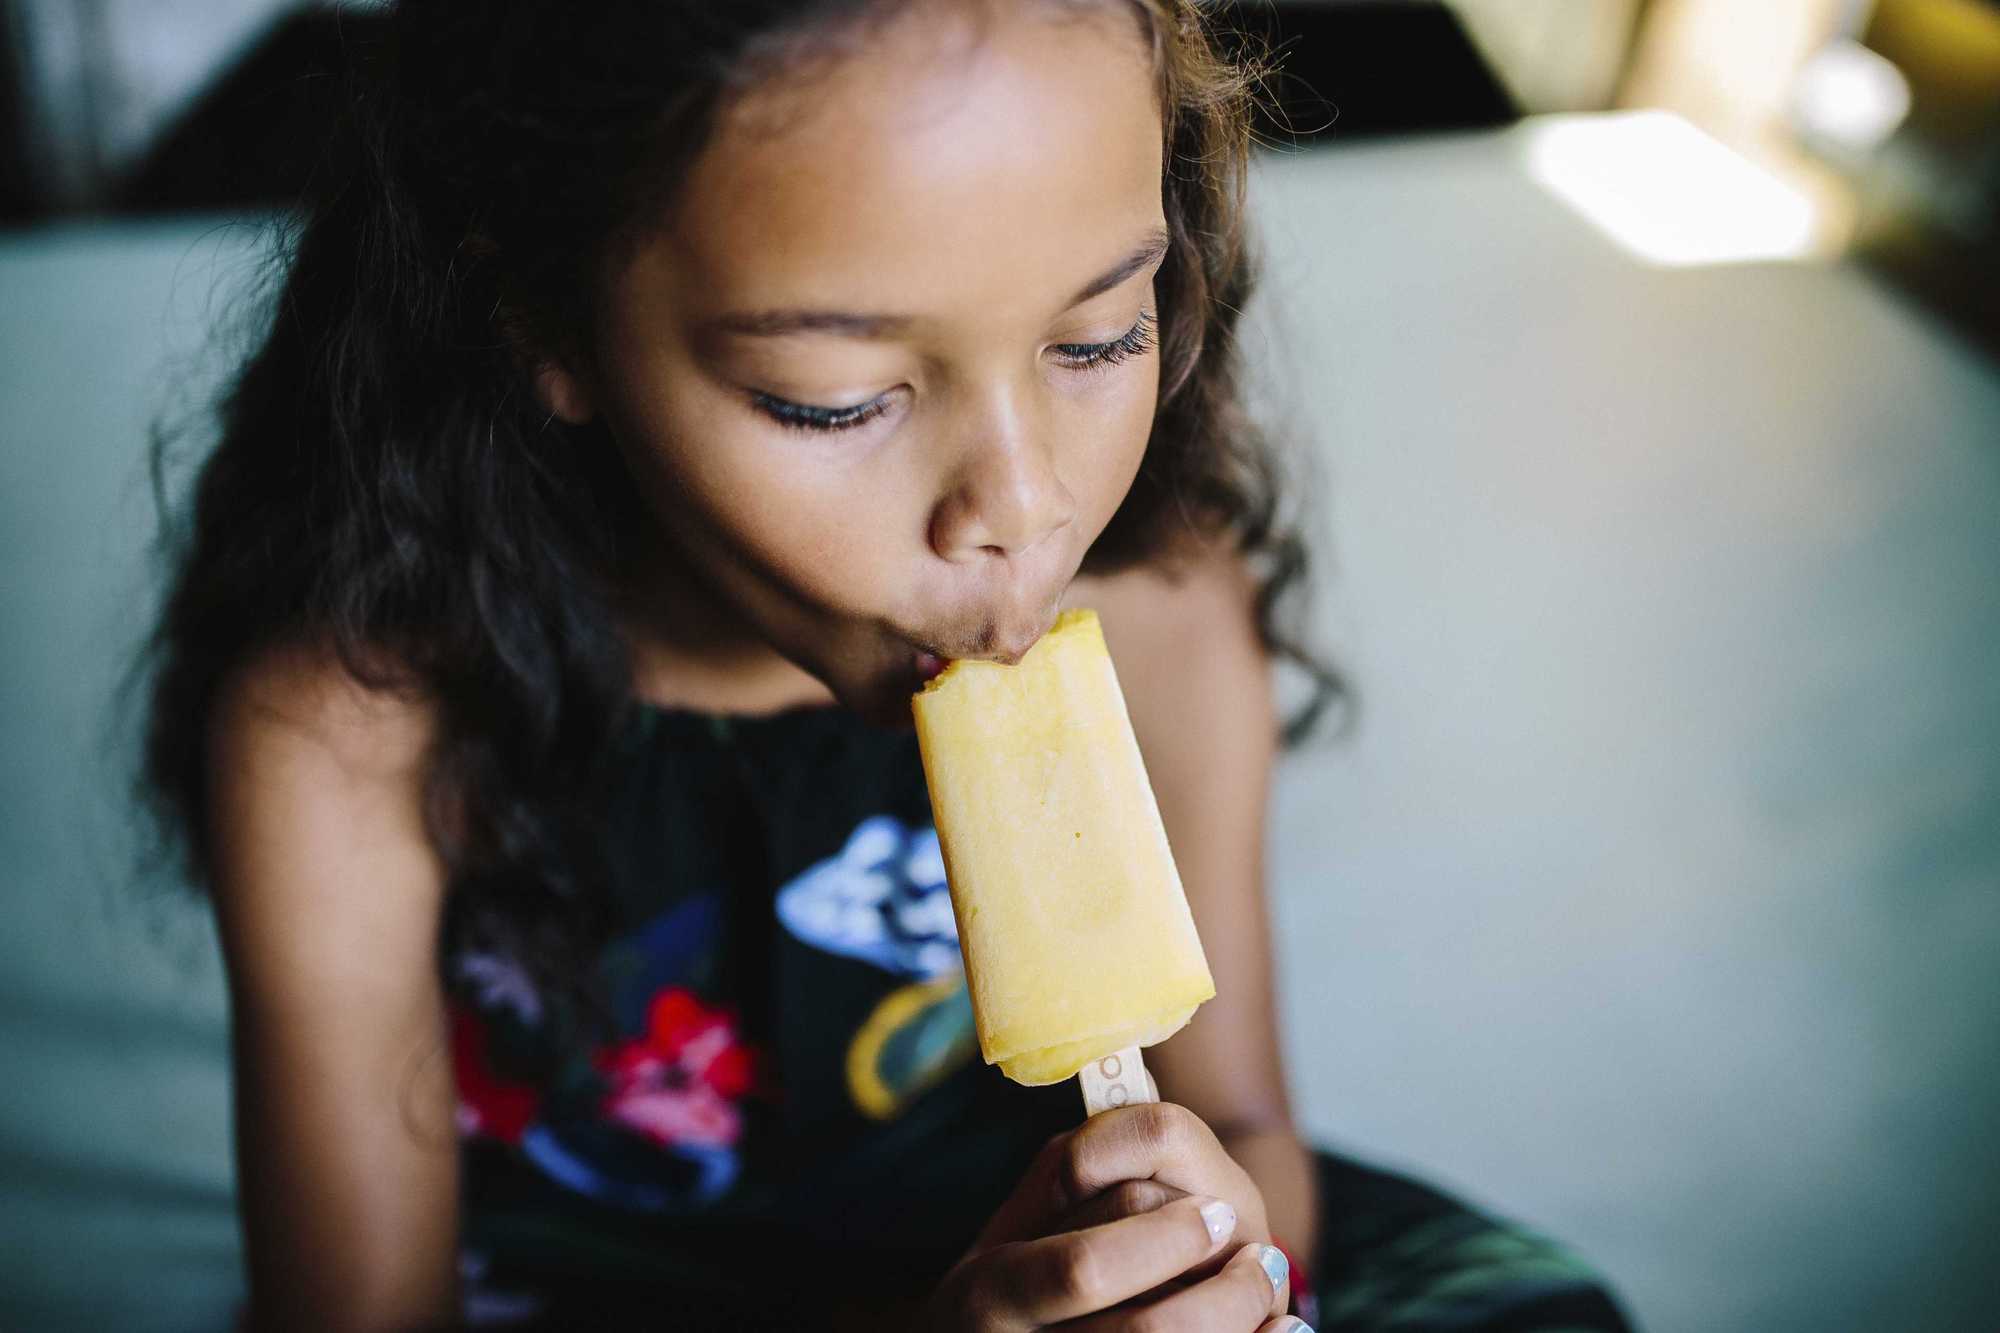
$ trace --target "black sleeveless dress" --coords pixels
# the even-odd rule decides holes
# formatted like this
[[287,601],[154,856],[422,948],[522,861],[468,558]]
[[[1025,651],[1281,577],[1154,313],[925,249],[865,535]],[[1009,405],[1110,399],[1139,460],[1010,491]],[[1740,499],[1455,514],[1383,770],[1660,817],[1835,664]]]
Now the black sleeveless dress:
[[1021,1089],[981,1064],[915,736],[872,727],[844,710],[823,707],[749,718],[640,707],[620,749],[610,827],[617,932],[598,968],[622,1038],[589,1051],[557,1047],[541,995],[502,957],[464,950],[447,957],[464,1184],[462,1235],[470,1317],[491,1322],[647,1289],[646,1303],[684,1298],[692,1313],[770,1307],[844,1274],[913,1287],[935,1277],[970,1241],[1045,1140],[1081,1118],[1075,1088]]
[[[981,1063],[915,735],[876,728],[837,708],[743,718],[640,706],[619,746],[609,829],[617,930],[597,969],[618,1033],[588,1050],[556,1039],[545,997],[503,956],[460,948],[444,958],[458,1092],[466,1323],[490,1327],[679,1329],[881,1326],[865,1314],[843,1322],[837,1308],[917,1299],[964,1250],[1046,1140],[1082,1119],[1075,1085],[1022,1089]],[[1479,1215],[1427,1187],[1322,1153],[1317,1158],[1327,1221],[1318,1254],[1306,1258],[1334,1328],[1624,1328],[1613,1306],[1580,1263],[1543,1238]]]

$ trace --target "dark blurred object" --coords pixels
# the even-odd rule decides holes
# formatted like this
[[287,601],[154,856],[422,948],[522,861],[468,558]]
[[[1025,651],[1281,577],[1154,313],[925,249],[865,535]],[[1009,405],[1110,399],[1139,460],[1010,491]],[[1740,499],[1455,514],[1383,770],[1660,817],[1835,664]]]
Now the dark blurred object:
[[[1216,20],[1233,48],[1276,51],[1282,72],[1266,91],[1276,104],[1259,117],[1256,133],[1267,143],[1308,143],[1319,139],[1493,127],[1511,122],[1518,112],[1453,15],[1441,4],[1394,0],[1354,0],[1333,4],[1276,4],[1254,1],[1217,5]],[[306,178],[334,107],[329,98],[349,49],[373,40],[379,15],[314,11],[296,13],[216,84],[164,138],[118,194],[115,207],[130,211],[231,207],[291,201]]]
[[24,89],[25,53],[10,12],[0,7],[0,225],[18,224],[34,215],[36,194],[28,152],[28,122]]
[[1260,116],[1256,132],[1265,143],[1305,143],[1395,134],[1494,128],[1518,119],[1519,109],[1481,57],[1456,16],[1442,4],[1420,0],[1346,0],[1342,3],[1272,3],[1249,0],[1215,6],[1216,22],[1239,35],[1230,45],[1237,50],[1248,37],[1251,49],[1277,52],[1281,73],[1265,91],[1276,112]]
[[120,212],[190,211],[280,205],[295,202],[315,166],[337,111],[342,79],[353,50],[376,41],[384,20],[378,13],[309,8],[290,15],[231,67],[165,132],[131,174],[116,187],[109,205]]
[[1912,293],[1959,328],[2000,356],[2000,4],[1989,0],[1878,0],[1861,41],[1901,71],[1910,88],[1909,115],[1895,135],[1854,171],[1861,204],[1856,250],[1863,261]]
[[[374,0],[0,0],[0,100],[10,109],[0,127],[0,160],[10,165],[0,177],[0,212],[16,222],[60,215],[98,212],[116,205],[119,187],[161,140],[163,132],[251,50],[263,46],[287,15],[305,8],[371,8]],[[231,143],[244,136],[249,127],[230,127]]]
[[[58,140],[36,126],[30,98],[36,59],[58,59],[81,64],[87,77],[63,90],[70,114],[88,129],[101,107],[117,104],[139,74],[105,54],[122,35],[122,59],[152,62],[157,48],[123,30],[113,9],[91,9],[97,21],[61,31],[78,49],[43,54],[20,37],[21,0],[0,0],[0,40],[8,44],[0,100],[0,217],[14,222],[66,211],[159,212],[283,206],[296,199],[313,169],[337,108],[338,77],[354,50],[376,40],[383,17],[368,5],[323,6],[296,0],[236,0],[237,11],[268,10],[269,25],[194,96],[184,97],[164,130],[142,137],[135,158],[93,142]],[[1262,142],[1292,145],[1397,133],[1487,128],[1514,120],[1518,110],[1452,13],[1436,0],[1366,0],[1313,4],[1228,0],[1213,9],[1234,47],[1276,53],[1280,70],[1266,91],[1277,105],[1255,127]]]

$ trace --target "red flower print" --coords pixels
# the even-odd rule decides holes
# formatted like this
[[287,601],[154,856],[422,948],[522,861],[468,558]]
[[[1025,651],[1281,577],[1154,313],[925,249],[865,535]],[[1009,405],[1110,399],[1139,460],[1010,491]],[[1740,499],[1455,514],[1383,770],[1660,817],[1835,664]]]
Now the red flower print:
[[703,1072],[704,1079],[720,1096],[738,1100],[750,1092],[755,1082],[755,1065],[754,1054],[747,1046],[733,1045],[717,1053]]
[[524,1130],[534,1121],[540,1105],[540,1091],[532,1085],[497,1078],[492,1072],[487,1055],[487,1033],[477,1014],[455,1005],[451,1010],[451,1045],[458,1100],[457,1117],[461,1132],[486,1136],[511,1144],[518,1143]]
[[663,1145],[733,1146],[742,1133],[741,1114],[735,1103],[756,1085],[755,1054],[738,1040],[729,1012],[708,1007],[684,987],[666,987],[656,994],[649,1008],[647,1035],[599,1053],[595,1063],[611,1082],[604,1100],[605,1114]]

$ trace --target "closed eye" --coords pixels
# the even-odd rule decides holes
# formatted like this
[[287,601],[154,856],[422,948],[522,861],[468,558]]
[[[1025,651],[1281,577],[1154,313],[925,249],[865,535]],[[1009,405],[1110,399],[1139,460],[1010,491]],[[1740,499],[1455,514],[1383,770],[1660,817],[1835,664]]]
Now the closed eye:
[[1130,358],[1144,355],[1155,347],[1155,316],[1150,312],[1142,311],[1133,327],[1118,339],[1108,343],[1088,344],[1059,344],[1054,348],[1072,368],[1087,369],[1117,364]]
[[795,429],[819,432],[835,432],[854,428],[882,414],[888,407],[888,394],[865,403],[843,408],[828,408],[797,403],[761,392],[751,394],[753,405],[780,424]]
[[[889,408],[890,395],[886,394],[864,403],[842,408],[831,408],[794,402],[767,393],[753,392],[751,397],[754,407],[787,428],[816,433],[832,433],[853,429],[883,414]],[[1056,344],[1053,349],[1067,368],[1086,371],[1102,369],[1151,352],[1156,347],[1156,315],[1143,310],[1132,328],[1117,339],[1106,343]]]

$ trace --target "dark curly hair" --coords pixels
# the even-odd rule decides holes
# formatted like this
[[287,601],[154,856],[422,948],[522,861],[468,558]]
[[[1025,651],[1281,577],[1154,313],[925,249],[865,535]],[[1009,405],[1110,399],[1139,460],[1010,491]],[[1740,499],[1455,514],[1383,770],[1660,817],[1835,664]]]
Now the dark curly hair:
[[[201,466],[185,521],[168,527],[174,580],[148,654],[150,706],[142,785],[199,883],[210,871],[204,739],[224,676],[258,650],[295,643],[330,652],[365,686],[423,696],[437,709],[426,813],[451,884],[445,936],[511,952],[556,993],[577,996],[585,957],[604,931],[600,825],[606,764],[632,696],[627,651],[612,610],[615,572],[647,522],[602,425],[567,426],[537,407],[518,353],[525,345],[564,346],[588,313],[576,307],[589,268],[657,218],[729,99],[855,39],[908,0],[400,0],[377,38],[356,46],[341,117],[299,210],[282,221],[268,325],[218,403],[220,442]],[[1258,623],[1268,650],[1305,668],[1316,689],[1285,731],[1293,742],[1345,687],[1280,621],[1278,602],[1305,574],[1305,548],[1282,520],[1274,455],[1243,409],[1233,331],[1254,284],[1242,210],[1257,68],[1224,57],[1194,0],[1123,0],[1150,33],[1166,132],[1164,203],[1173,242],[1157,280],[1162,367],[1158,410],[1138,478],[1083,565],[1102,574],[1156,557],[1189,531],[1228,536],[1259,572]],[[167,475],[166,437],[155,442],[156,477]]]

